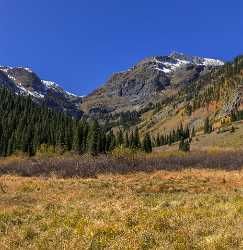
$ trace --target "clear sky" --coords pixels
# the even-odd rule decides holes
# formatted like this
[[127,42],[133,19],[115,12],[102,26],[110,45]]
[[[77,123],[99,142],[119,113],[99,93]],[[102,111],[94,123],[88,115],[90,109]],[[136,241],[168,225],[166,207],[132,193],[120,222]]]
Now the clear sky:
[[1,5],[0,20],[0,65],[19,66],[31,67],[42,79],[53,80],[69,91],[79,94],[86,94],[104,83],[112,72],[124,70],[145,57],[156,55],[165,55],[175,50],[189,54],[230,60],[236,55],[243,53],[243,0],[237,0],[108,0],[0,0]]

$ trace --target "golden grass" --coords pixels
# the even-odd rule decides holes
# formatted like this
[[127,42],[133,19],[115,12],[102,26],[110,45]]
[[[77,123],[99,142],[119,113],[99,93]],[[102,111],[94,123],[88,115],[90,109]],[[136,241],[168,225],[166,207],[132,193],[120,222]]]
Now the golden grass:
[[40,178],[36,177],[28,178],[13,176],[1,176],[0,181],[5,192],[0,191],[0,249],[211,249],[243,249],[243,171],[201,170],[184,170],[182,171],[158,171],[150,174],[142,173],[127,175],[104,175],[94,179],[59,179],[54,176],[50,178]]

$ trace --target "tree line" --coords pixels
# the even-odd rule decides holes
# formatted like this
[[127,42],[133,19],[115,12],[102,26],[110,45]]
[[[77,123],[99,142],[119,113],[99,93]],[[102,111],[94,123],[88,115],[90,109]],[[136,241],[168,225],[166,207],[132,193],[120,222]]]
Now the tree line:
[[184,127],[183,126],[181,123],[180,125],[177,129],[173,129],[173,130],[166,134],[158,134],[156,138],[155,139],[155,144],[157,147],[165,145],[170,145],[173,143],[180,141],[184,141],[191,138],[195,136],[195,129],[193,128],[190,130],[188,126]]
[[122,144],[127,147],[140,149],[150,153],[152,150],[152,142],[148,133],[143,140],[140,140],[138,129],[126,133],[122,130],[115,134],[112,129],[102,126],[95,120],[88,121],[87,119],[77,120],[62,113],[51,110],[43,105],[38,105],[33,102],[30,97],[25,97],[13,94],[5,88],[0,88],[0,156],[8,156],[18,151],[24,152],[30,156],[34,156],[42,145],[51,146],[55,149],[66,151],[74,151],[80,153],[89,152],[94,155],[101,153],[106,153],[112,150],[117,146]]

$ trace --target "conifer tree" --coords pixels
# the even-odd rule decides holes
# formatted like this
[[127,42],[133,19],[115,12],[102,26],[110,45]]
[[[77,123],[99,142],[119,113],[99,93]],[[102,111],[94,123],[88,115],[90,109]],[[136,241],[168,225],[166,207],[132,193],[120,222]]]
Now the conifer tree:
[[191,133],[191,137],[195,137],[196,135],[195,129],[194,126]]
[[209,118],[207,117],[204,122],[204,132],[205,134],[213,132],[212,131],[212,127],[209,121]]
[[152,151],[152,144],[150,136],[148,133],[146,133],[143,141],[143,150],[147,153],[151,153]]
[[125,147],[128,148],[129,146],[130,145],[128,132],[126,132],[125,137]]
[[124,144],[124,139],[122,130],[120,129],[117,135],[117,145],[121,145]]
[[116,146],[116,138],[113,132],[113,130],[111,130],[110,133],[109,137],[110,135],[110,141],[109,150],[107,151],[112,151]]
[[89,140],[89,152],[92,153],[90,154],[95,156],[99,153],[98,148],[99,141],[97,140],[99,140],[99,136],[100,128],[98,122],[95,120],[94,120],[92,125],[90,129]]
[[133,130],[130,135],[129,143],[129,147],[132,148],[134,148],[134,137]]
[[160,136],[161,135],[157,134],[156,139],[156,145],[157,147],[161,146],[161,141]]
[[181,139],[180,143],[179,144],[179,150],[182,151],[186,152],[190,151],[190,144],[189,140],[187,140]]
[[141,146],[139,134],[139,131],[137,127],[136,126],[135,130],[133,142],[133,147],[136,148],[140,148]]

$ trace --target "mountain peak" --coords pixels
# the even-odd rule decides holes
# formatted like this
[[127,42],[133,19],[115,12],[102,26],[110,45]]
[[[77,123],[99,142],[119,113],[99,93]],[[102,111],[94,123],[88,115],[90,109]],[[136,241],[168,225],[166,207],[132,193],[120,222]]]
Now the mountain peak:
[[0,66],[0,86],[2,85],[6,87],[16,94],[18,95],[29,96],[37,103],[45,103],[49,107],[54,109],[60,112],[65,112],[70,115],[80,118],[82,113],[80,110],[79,106],[82,100],[82,98],[66,91],[57,84],[57,83],[50,81],[41,80],[38,76],[32,69],[24,67],[14,67]]
[[169,56],[171,58],[175,59],[179,60],[177,59],[181,60],[185,60],[190,61],[191,57],[192,56],[189,56],[183,53],[175,51],[174,51],[170,53]]
[[175,60],[183,60],[188,62],[188,63],[200,65],[209,66],[220,66],[224,65],[224,62],[218,59],[206,58],[198,56],[192,56],[184,54],[184,53],[173,51],[170,55],[169,53],[169,57]]

